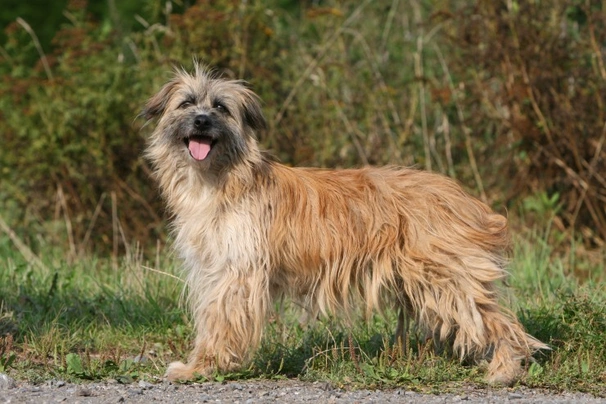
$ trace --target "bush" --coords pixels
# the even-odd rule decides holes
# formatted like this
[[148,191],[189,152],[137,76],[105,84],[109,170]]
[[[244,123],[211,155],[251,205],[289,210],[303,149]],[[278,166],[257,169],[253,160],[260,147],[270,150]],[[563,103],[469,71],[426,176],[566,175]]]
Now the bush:
[[149,130],[137,115],[144,103],[168,78],[173,64],[191,67],[194,56],[230,77],[249,79],[263,100],[270,130],[261,135],[263,144],[287,164],[341,167],[368,164],[394,164],[417,165],[456,177],[487,202],[513,202],[529,193],[560,197],[561,226],[580,230],[597,244],[606,237],[606,207],[604,104],[606,73],[600,47],[605,41],[604,12],[599,5],[571,0],[548,2],[418,2],[364,1],[357,4],[328,1],[325,7],[297,6],[298,2],[222,1],[200,1],[182,12],[142,22],[141,30],[125,34],[94,23],[86,13],[86,5],[78,1],[70,3],[71,24],[56,32],[52,52],[47,55],[49,68],[27,62],[37,53],[31,38],[18,24],[9,25],[0,70],[0,131],[2,135],[0,193],[1,210],[12,214],[10,224],[24,234],[40,229],[56,231],[57,222],[70,236],[56,238],[60,244],[67,240],[73,253],[102,247],[117,253],[135,239],[145,244],[163,237],[162,209],[141,154]]
[[[119,230],[116,226],[121,222],[129,237],[135,237],[150,230],[147,224],[159,222],[158,207],[146,200],[151,191],[144,168],[139,158],[145,141],[132,123],[141,105],[145,82],[136,65],[120,61],[122,40],[111,35],[104,37],[99,27],[86,20],[82,14],[77,25],[62,28],[53,39],[54,51],[47,59],[51,70],[47,73],[41,64],[30,66],[21,64],[17,58],[12,61],[4,72],[0,91],[0,108],[4,112],[0,125],[3,136],[3,148],[0,154],[0,163],[5,169],[2,179],[2,198],[17,198],[26,208],[20,224],[29,228],[38,220],[45,222],[52,218],[70,221],[70,242],[74,248],[85,248],[87,228],[97,234],[96,241],[111,244]],[[7,51],[18,56],[23,39],[10,36]],[[115,209],[120,205],[119,222]],[[98,205],[100,209],[97,215],[93,214]]]
[[560,197],[562,226],[580,230],[587,240],[601,244],[606,237],[606,149],[606,72],[603,46],[606,41],[606,15],[601,3],[564,0],[549,2],[482,2],[458,9],[446,18],[448,41],[456,51],[452,54],[451,67],[463,89],[460,93],[467,123],[477,135],[485,134],[494,140],[495,150],[486,150],[482,165],[489,165],[494,156],[505,154],[497,169],[510,175],[501,177],[510,182],[514,179],[513,186],[501,184],[508,200],[523,195],[543,193]]

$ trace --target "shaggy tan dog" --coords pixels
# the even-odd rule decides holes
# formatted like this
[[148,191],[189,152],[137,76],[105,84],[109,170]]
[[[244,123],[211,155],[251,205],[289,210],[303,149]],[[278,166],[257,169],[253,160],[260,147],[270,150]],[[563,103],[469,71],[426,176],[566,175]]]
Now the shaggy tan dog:
[[[548,347],[527,334],[512,313],[499,306],[496,282],[506,276],[504,254],[509,242],[506,219],[463,191],[459,185],[444,176],[405,168],[368,168],[344,170],[326,170],[286,167],[267,158],[258,147],[255,133],[266,125],[257,96],[240,82],[220,79],[198,66],[193,74],[181,71],[147,102],[144,114],[148,119],[160,118],[145,153],[153,165],[163,195],[173,216],[174,243],[185,264],[189,297],[197,334],[194,349],[187,364],[176,362],[168,366],[167,377],[173,380],[235,370],[243,365],[258,346],[273,301],[286,295],[301,301],[314,312],[329,313],[372,312],[396,305],[437,341],[448,342],[461,359],[488,359],[488,382],[510,383],[521,373],[521,361],[529,358],[536,350]],[[404,319],[401,315],[397,333],[401,339]]]

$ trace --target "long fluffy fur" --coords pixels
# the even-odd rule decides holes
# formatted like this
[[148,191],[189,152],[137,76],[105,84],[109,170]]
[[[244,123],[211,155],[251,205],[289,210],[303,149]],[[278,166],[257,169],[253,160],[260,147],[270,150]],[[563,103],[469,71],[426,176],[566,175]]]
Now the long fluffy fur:
[[[513,314],[499,305],[497,282],[506,276],[504,256],[509,244],[506,219],[463,191],[458,184],[444,176],[398,167],[327,170],[288,167],[267,159],[256,144],[255,133],[265,125],[257,97],[241,82],[220,80],[198,66],[193,74],[182,71],[146,104],[145,116],[160,119],[149,143],[146,155],[153,164],[160,188],[172,214],[176,248],[184,261],[191,307],[197,332],[195,346],[187,364],[171,363],[166,374],[172,380],[237,369],[245,363],[258,345],[273,301],[285,295],[303,301],[310,309],[322,313],[351,313],[362,307],[367,314],[396,305],[439,341],[448,342],[461,358],[489,359],[487,380],[494,383],[510,383],[519,376],[521,361],[546,346],[526,333]],[[210,156],[203,161],[192,160],[182,140],[188,136],[188,123],[196,113],[209,115],[219,134]],[[404,319],[401,315],[397,333],[402,333]],[[183,104],[185,98],[194,98],[193,106]],[[217,99],[228,109],[216,110]]]

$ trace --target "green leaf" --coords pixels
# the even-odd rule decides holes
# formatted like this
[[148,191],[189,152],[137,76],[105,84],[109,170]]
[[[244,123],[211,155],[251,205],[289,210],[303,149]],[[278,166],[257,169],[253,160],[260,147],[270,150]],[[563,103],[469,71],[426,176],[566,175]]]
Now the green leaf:
[[132,367],[134,363],[135,362],[131,359],[125,359],[120,363],[120,367],[119,368],[121,372],[125,372],[129,371]]
[[11,354],[6,357],[0,357],[0,372],[5,372],[12,364],[16,358],[16,354]]
[[74,375],[81,376],[85,374],[81,359],[76,353],[70,353],[66,355],[67,372]]
[[120,384],[130,384],[134,382],[134,381],[133,377],[127,374],[123,375],[121,375],[115,378]]
[[537,362],[533,362],[529,367],[528,372],[529,376],[536,376],[534,377],[541,375],[543,372],[544,371],[542,366],[538,363]]

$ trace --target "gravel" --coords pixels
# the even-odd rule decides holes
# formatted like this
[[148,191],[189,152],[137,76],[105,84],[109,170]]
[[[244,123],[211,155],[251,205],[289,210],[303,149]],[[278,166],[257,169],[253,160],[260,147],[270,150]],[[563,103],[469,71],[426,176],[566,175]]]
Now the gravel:
[[316,382],[312,383],[295,380],[266,381],[262,380],[219,383],[208,383],[184,385],[165,382],[155,384],[143,381],[130,384],[121,384],[116,381],[99,382],[83,384],[74,384],[59,380],[48,381],[39,385],[16,382],[6,375],[0,373],[0,404],[9,403],[137,403],[168,402],[172,404],[185,403],[238,403],[242,404],[283,402],[294,403],[439,403],[459,402],[464,403],[572,403],[579,404],[602,403],[605,399],[582,393],[557,393],[520,387],[513,389],[483,389],[472,386],[461,387],[455,393],[435,394],[425,394],[401,389],[379,390],[347,390],[336,388],[326,382]]

